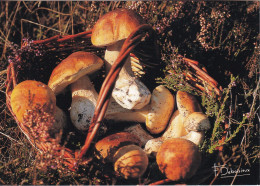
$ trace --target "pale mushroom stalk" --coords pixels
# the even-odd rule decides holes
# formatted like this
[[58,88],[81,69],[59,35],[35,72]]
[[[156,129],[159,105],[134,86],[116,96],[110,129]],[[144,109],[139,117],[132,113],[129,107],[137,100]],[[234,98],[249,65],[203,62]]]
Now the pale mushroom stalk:
[[198,146],[201,146],[204,140],[205,134],[205,132],[203,131],[198,132],[194,131],[190,131],[187,135],[181,137],[181,138],[186,139],[192,142]]
[[[116,101],[119,104],[123,107],[129,109],[140,109],[142,108],[149,103],[151,96],[151,94],[148,88],[137,78],[135,76],[132,70],[131,65],[131,61],[130,56],[128,56],[125,63],[120,72],[114,88],[112,94],[112,96]],[[118,57],[121,49],[124,42],[124,40],[115,43],[111,45],[107,46],[104,59],[106,60],[106,71],[108,72]]]
[[70,114],[71,120],[75,127],[80,130],[83,131],[87,130],[90,124],[92,118],[94,114],[95,108],[97,101],[98,95],[95,89],[88,76],[83,76],[71,85],[72,99]]

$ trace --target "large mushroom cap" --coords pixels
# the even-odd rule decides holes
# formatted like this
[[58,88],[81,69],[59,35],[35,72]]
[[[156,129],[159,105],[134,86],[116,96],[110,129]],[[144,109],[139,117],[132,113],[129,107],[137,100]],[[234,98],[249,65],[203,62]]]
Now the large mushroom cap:
[[56,95],[62,92],[62,90],[70,84],[76,81],[81,77],[87,74],[90,74],[100,69],[103,65],[103,60],[94,54],[87,52],[80,51],[71,54],[58,65],[56,67],[53,71],[51,75],[49,80],[48,85],[53,91]]
[[196,172],[200,165],[201,161],[201,155],[199,151],[198,146],[196,145],[192,142],[188,140],[180,138],[175,138],[167,140],[166,140],[161,146],[157,154],[156,159],[158,165],[161,172],[165,174],[168,179],[175,181],[185,180],[191,178]]
[[139,146],[141,145],[141,141],[140,140],[137,136],[132,134],[128,132],[120,132],[108,136],[102,139],[95,144],[95,146],[98,156],[105,160],[106,161],[112,161],[115,153],[119,148],[126,145],[135,144]]
[[50,115],[54,115],[55,111],[56,102],[56,98],[54,94],[50,88],[48,86],[41,82],[32,80],[27,80],[18,84],[13,90],[11,96],[11,106],[14,113],[16,117],[19,122],[23,122],[24,114],[29,110],[33,110],[37,106],[44,106],[46,112],[52,114]]
[[184,118],[190,114],[194,112],[202,112],[201,106],[200,105],[195,96],[187,92],[181,91],[177,91],[176,98],[177,106],[180,113]]
[[97,21],[93,28],[92,33],[91,40],[93,45],[98,46],[107,46],[116,42],[120,40],[125,39],[139,26],[144,23],[142,17],[135,12],[131,10],[127,9],[117,9],[106,14]]

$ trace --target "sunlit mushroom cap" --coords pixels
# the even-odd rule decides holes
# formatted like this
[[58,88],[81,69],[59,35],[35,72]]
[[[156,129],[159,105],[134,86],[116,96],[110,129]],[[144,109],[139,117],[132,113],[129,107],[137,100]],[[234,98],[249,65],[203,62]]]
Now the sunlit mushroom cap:
[[44,106],[44,110],[48,113],[54,116],[56,103],[56,98],[53,92],[48,86],[41,82],[32,80],[27,80],[18,84],[13,90],[11,96],[11,104],[12,110],[14,113],[16,117],[19,122],[23,122],[24,114],[29,110],[34,110],[36,106]]
[[128,132],[120,132],[108,136],[98,141],[95,145],[97,156],[105,160],[106,161],[113,161],[113,157],[116,151],[121,147],[126,145],[135,144],[139,146],[141,145],[141,141],[140,140],[137,136],[132,134]]
[[190,114],[194,112],[202,112],[202,111],[201,107],[195,96],[187,92],[181,91],[177,91],[176,97],[177,107],[180,113],[184,118]]
[[56,66],[51,75],[49,80],[48,85],[53,91],[56,95],[60,93],[70,84],[76,81],[81,77],[87,74],[90,74],[100,69],[103,65],[103,60],[94,54],[87,52],[80,51],[71,54],[58,65]]
[[142,17],[135,12],[131,10],[122,8],[123,9],[119,9],[109,12],[103,16],[97,21],[92,30],[92,34],[91,39],[93,45],[98,46],[107,46],[116,42],[120,40],[125,39],[139,26],[145,23],[144,22],[142,18]]
[[199,167],[201,162],[201,155],[199,151],[198,146],[192,142],[188,140],[180,138],[171,138],[173,139],[166,140],[161,146],[157,154],[156,159],[158,165],[161,172],[164,173],[167,178],[174,181],[178,181],[185,180],[190,178],[195,174]]

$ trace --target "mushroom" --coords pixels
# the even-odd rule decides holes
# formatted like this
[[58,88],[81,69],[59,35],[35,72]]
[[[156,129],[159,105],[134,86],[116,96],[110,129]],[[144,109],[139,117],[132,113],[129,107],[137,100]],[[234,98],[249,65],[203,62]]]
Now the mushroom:
[[131,110],[126,110],[119,112],[109,113],[109,111],[106,117],[106,119],[111,119],[117,121],[130,121],[141,122],[146,123],[146,127],[149,132],[153,134],[158,134],[165,130],[165,129],[172,114],[174,107],[174,95],[172,95],[170,91],[162,85],[159,85],[153,90],[150,104],[141,109]]
[[201,154],[200,154],[198,146],[192,142],[188,140],[180,138],[171,138],[173,139],[166,140],[160,147],[156,157],[156,161],[158,165],[161,172],[169,179],[173,181],[181,181],[186,180],[190,178],[195,174],[199,167],[201,163]]
[[180,113],[179,115],[179,110],[176,110],[172,116],[170,120],[169,124],[166,129],[162,136],[162,139],[163,141],[171,138],[175,138],[187,135],[187,133],[184,127],[183,122],[183,117]]
[[126,179],[131,178],[137,178],[142,176],[146,169],[148,165],[148,158],[144,151],[139,147],[141,142],[139,138],[131,133],[125,132],[120,132],[108,136],[102,139],[95,144],[96,153],[98,157],[102,159],[106,162],[110,162],[114,164],[114,170],[120,175]]
[[201,145],[204,139],[205,131],[210,129],[210,123],[206,115],[203,112],[202,114],[200,105],[194,96],[188,93],[184,92],[178,91],[176,97],[178,110],[175,111],[170,120],[169,124],[165,130],[161,137],[153,139],[147,142],[145,146],[145,150],[151,157],[155,156],[161,144],[168,139],[177,138],[181,138],[189,140],[197,145]]
[[72,100],[70,114],[72,122],[77,129],[82,130],[86,130],[89,124],[94,113],[97,97],[98,96],[90,80],[87,75],[91,74],[100,69],[103,64],[103,60],[94,54],[87,52],[80,51],[71,54],[58,65],[55,68],[52,73],[48,83],[49,86],[53,91],[56,95],[62,92],[67,86],[71,84]]
[[148,156],[152,158],[155,157],[156,157],[158,151],[160,147],[163,143],[163,139],[160,137],[156,138],[154,138],[149,140],[145,145],[144,150]]
[[148,163],[148,158],[144,151],[143,151],[141,147],[134,145],[129,145],[122,147],[115,153],[114,158],[114,169],[118,174],[126,179],[133,178],[138,178],[142,176],[146,170],[149,162]]
[[150,140],[154,138],[149,134],[149,133],[144,130],[140,124],[136,124],[136,125],[131,126],[125,129],[124,131],[127,132],[131,133],[139,137],[139,138],[141,142],[141,146],[143,146]]
[[202,112],[201,106],[200,105],[196,98],[196,97],[191,94],[187,92],[181,91],[177,91],[176,97],[177,107],[180,113],[183,117],[184,118],[188,116],[190,114],[194,112]]
[[[117,9],[106,14],[97,21],[93,28],[92,33],[91,40],[93,45],[98,46],[106,46],[105,57],[104,55],[106,69],[107,73],[111,67],[118,57],[120,51],[125,39],[140,25],[144,24],[142,17],[131,10],[125,9]],[[131,68],[131,64],[130,55],[126,60],[125,64],[122,68],[116,81],[115,86],[112,92],[112,96],[118,104],[120,104],[123,108],[132,109],[140,109],[149,103],[151,95],[149,90],[139,79],[135,77],[133,72]]]
[[[61,130],[66,127],[66,115],[61,109],[56,106],[56,98],[52,90],[48,86],[41,82],[32,80],[25,80],[17,85],[13,90],[11,96],[11,107],[14,114],[16,118],[21,124],[18,125],[24,133],[29,140],[34,145],[32,141],[32,135],[29,131],[28,125],[25,120],[25,117],[28,111],[32,111],[36,109],[43,109],[43,112],[55,118],[52,125],[47,129],[53,134],[57,134]],[[47,132],[49,131],[44,131]]]

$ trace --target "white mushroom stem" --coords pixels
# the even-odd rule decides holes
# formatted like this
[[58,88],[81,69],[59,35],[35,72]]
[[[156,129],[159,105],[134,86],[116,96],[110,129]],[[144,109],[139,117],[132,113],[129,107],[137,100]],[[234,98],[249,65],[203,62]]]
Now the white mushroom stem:
[[85,131],[87,130],[90,124],[92,118],[94,114],[95,107],[97,102],[98,95],[95,89],[88,76],[83,76],[71,85],[72,96],[72,100],[70,114],[71,120],[74,125],[78,130]]
[[[112,96],[118,104],[120,104],[123,108],[132,109],[140,109],[142,108],[149,103],[151,96],[151,94],[149,90],[140,80],[135,77],[133,72],[131,68],[131,61],[129,55],[124,65],[121,70],[112,93]],[[124,42],[124,40],[122,40],[108,46],[105,52],[105,56],[104,58],[106,61],[106,71],[108,72],[118,57],[121,49]]]
[[131,133],[139,137],[141,142],[141,146],[143,146],[150,140],[154,138],[144,130],[140,124],[136,124],[138,125],[134,125],[125,129],[124,131]]
[[181,137],[188,140],[194,143],[199,146],[202,145],[203,141],[204,141],[205,133],[204,131],[198,132],[194,131],[190,131],[187,135]]
[[163,143],[163,139],[161,138],[156,138],[149,140],[145,145],[144,150],[149,157],[156,157],[158,151],[160,147]]

